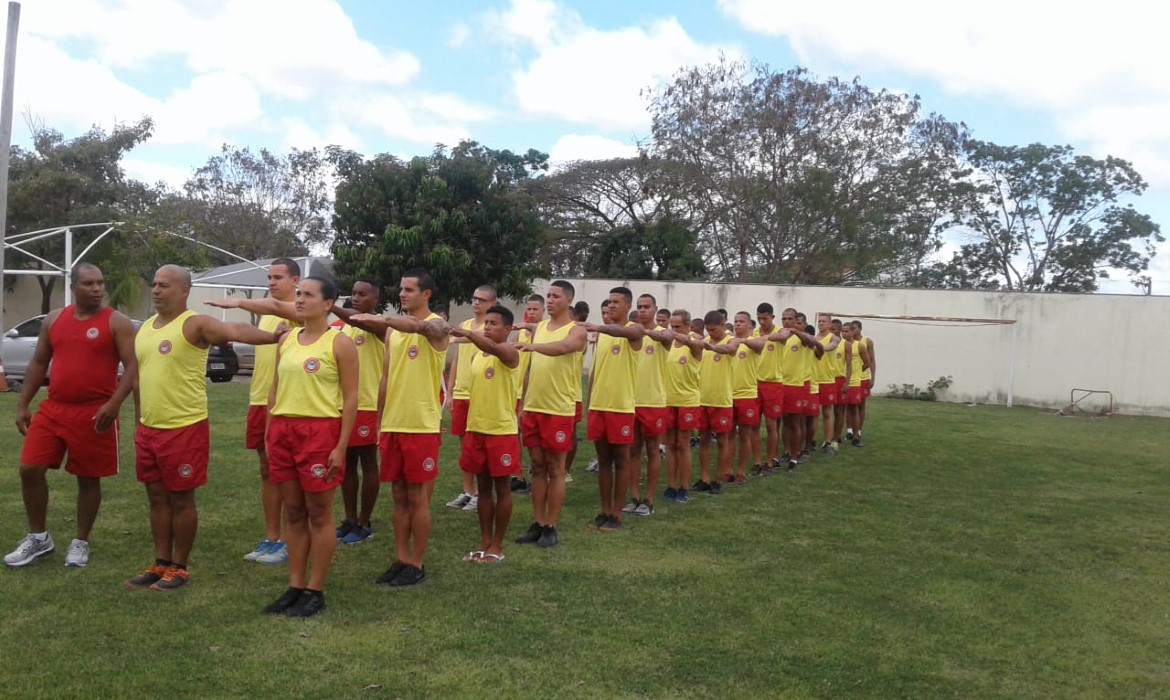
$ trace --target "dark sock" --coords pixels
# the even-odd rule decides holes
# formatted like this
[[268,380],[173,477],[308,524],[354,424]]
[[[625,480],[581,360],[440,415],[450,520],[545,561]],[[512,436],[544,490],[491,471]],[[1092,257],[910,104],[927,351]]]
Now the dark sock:
[[323,597],[323,591],[310,589],[308,588],[303,589],[303,591],[315,596],[319,597]]
[[176,562],[172,564],[174,567],[184,571],[188,570],[187,569],[187,565],[185,564],[180,564]]
[[168,560],[162,559],[156,559],[156,565],[161,567],[168,568],[172,566],[172,562]]

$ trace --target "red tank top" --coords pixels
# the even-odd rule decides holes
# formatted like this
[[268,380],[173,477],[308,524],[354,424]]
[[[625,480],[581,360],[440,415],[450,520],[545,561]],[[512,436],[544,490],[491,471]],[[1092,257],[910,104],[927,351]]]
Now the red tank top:
[[89,319],[79,320],[74,317],[74,306],[67,306],[59,315],[49,329],[48,338],[52,350],[51,375],[48,396],[53,400],[68,403],[98,403],[107,401],[116,389],[120,360],[110,326],[111,308],[105,307]]

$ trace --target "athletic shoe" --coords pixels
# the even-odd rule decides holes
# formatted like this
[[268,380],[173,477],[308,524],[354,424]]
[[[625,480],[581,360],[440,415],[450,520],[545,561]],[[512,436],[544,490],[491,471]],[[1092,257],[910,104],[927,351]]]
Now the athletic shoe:
[[166,567],[158,565],[152,565],[139,574],[125,581],[125,585],[130,588],[148,588],[162,579],[169,569]]
[[[268,553],[274,543],[264,539],[252,551],[245,555],[244,559],[247,561],[256,561],[258,557]],[[338,528],[337,532],[340,533],[345,528],[347,524],[343,523],[342,527]],[[340,538],[345,536],[339,534],[338,537]],[[350,529],[352,529],[352,525],[350,525]],[[347,534],[350,530],[346,530]]]
[[741,474],[735,476],[734,481],[735,485],[743,486],[746,480],[745,475]]
[[722,492],[722,484],[718,481],[714,481],[709,484],[709,493],[712,495],[720,495]]
[[267,565],[274,565],[287,563],[288,557],[288,550],[286,545],[283,541],[269,542],[268,551],[258,556],[253,560],[259,563]]
[[663,498],[669,500],[675,500],[677,496],[678,491],[672,487],[668,487],[663,494]]
[[161,578],[149,587],[155,591],[168,591],[177,589],[187,585],[189,576],[187,571],[176,566],[169,567]]
[[50,535],[46,532],[44,538],[40,539],[29,533],[20,541],[15,549],[4,557],[4,563],[11,567],[22,567],[31,563],[36,559],[54,552],[56,548]]
[[473,495],[462,508],[463,511],[467,511],[474,512],[478,510],[478,495]]
[[824,453],[830,456],[835,456],[839,453],[837,449],[833,444],[829,444],[824,447]]
[[728,485],[736,483],[736,477],[730,474],[725,476],[721,480],[723,484]]
[[73,539],[70,543],[65,561],[65,566],[69,568],[79,568],[84,567],[88,564],[90,551],[89,545],[87,541],[77,539]]
[[294,606],[298,601],[305,590],[290,587],[276,600],[263,608],[262,612],[265,614],[279,614],[284,613]]
[[609,518],[604,513],[600,513],[587,525],[592,529],[596,529],[600,530],[605,525]]
[[528,482],[521,478],[511,477],[510,482],[510,490],[514,493],[526,494],[530,492],[530,486]]
[[698,437],[692,437],[689,442],[690,448],[695,449],[699,447],[700,441]]
[[632,513],[636,516],[643,517],[651,516],[654,512],[654,507],[649,501],[643,500]]
[[288,609],[285,614],[289,617],[304,618],[313,616],[325,609],[325,598],[322,592],[313,592],[306,589],[301,595],[295,604]]
[[606,518],[604,522],[597,527],[600,531],[608,533],[620,530],[622,526],[621,521],[614,517],[611,516]]
[[[356,524],[350,521],[343,521],[340,526],[336,530],[336,538],[340,540],[342,539],[356,528]],[[249,559],[249,557],[257,553],[255,551],[248,556],[244,557],[249,560],[253,560],[255,558]],[[264,540],[262,545],[268,541]]]
[[446,507],[456,509],[463,509],[472,498],[471,494],[465,493],[460,493],[457,497],[446,503]]
[[862,441],[860,437],[851,440],[851,444],[855,447],[859,447],[858,448],[862,447]]
[[406,588],[415,586],[425,581],[426,577],[425,571],[421,568],[404,563],[403,567],[396,577],[389,582],[390,586],[398,588]]
[[573,482],[573,477],[571,473],[566,473],[565,477],[564,478],[564,483],[568,484]]
[[661,444],[660,443],[659,448],[660,457],[664,459],[666,458],[666,448],[665,444]]
[[790,475],[796,472],[798,468],[798,462],[794,460],[791,460],[788,462],[787,471]]
[[687,489],[679,489],[675,499],[677,503],[684,504],[689,503],[689,497]]
[[692,489],[698,492],[710,492],[712,489],[712,484],[702,480],[698,480],[692,487]]
[[751,474],[754,477],[761,477],[765,475],[765,468],[761,465],[756,464],[752,469]]
[[557,532],[555,526],[543,526],[539,539],[536,542],[537,546],[543,548],[549,548],[554,547],[559,543]]
[[633,499],[631,502],[626,504],[622,509],[622,513],[634,513],[641,503],[640,499]]
[[845,440],[851,442],[853,439],[853,431],[851,428],[847,428],[845,432]]
[[543,526],[534,521],[525,532],[513,540],[518,544],[530,544],[537,543],[540,539],[543,533]]
[[396,560],[385,573],[376,578],[375,583],[385,585],[389,584],[396,578],[406,565]]
[[786,463],[792,461],[792,458],[786,450],[779,458],[780,463]]
[[372,527],[367,527],[357,526],[354,530],[344,537],[341,542],[347,545],[359,544],[373,537]]
[[585,470],[591,473],[595,473],[599,471],[599,463],[597,460],[593,460],[587,466]]

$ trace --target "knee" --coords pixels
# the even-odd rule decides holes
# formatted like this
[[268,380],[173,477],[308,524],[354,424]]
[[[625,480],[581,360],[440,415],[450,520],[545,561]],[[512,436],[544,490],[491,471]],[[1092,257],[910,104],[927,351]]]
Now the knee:
[[318,508],[309,507],[306,511],[302,511],[302,517],[307,519],[311,528],[316,529],[332,529],[332,519],[330,510],[324,507]]
[[302,504],[290,504],[285,501],[283,509],[286,520],[290,525],[299,525],[307,521],[308,517],[308,511]]
[[45,468],[38,466],[21,465],[19,469],[20,476],[22,483],[29,485],[43,484],[46,481]]
[[77,479],[79,492],[87,494],[100,493],[101,489],[101,484],[100,479],[92,478],[84,478],[80,477]]

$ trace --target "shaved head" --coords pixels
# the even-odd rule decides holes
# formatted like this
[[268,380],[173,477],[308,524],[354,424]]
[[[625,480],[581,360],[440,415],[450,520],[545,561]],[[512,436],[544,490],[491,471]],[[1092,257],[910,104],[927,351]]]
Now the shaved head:
[[172,277],[178,285],[189,290],[192,285],[192,278],[189,270],[178,265],[168,264],[159,268],[158,273],[162,273]]

